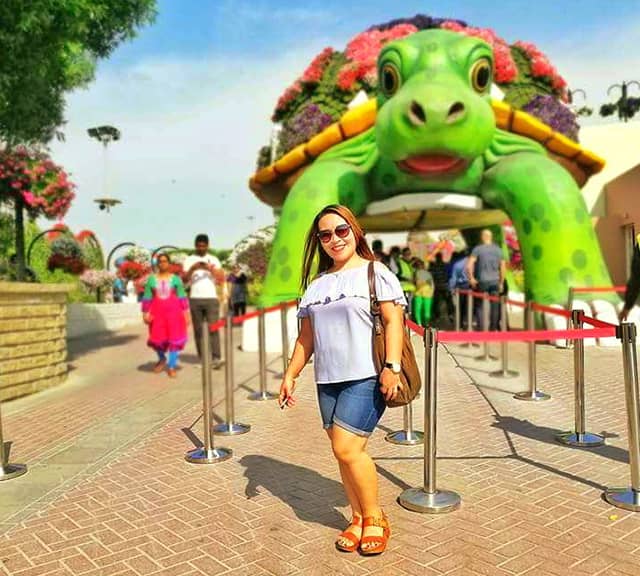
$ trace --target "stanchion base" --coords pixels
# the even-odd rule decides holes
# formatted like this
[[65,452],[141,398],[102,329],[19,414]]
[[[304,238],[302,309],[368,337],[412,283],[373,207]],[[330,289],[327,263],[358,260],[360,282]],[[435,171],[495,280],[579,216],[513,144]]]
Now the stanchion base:
[[223,448],[214,448],[208,451],[203,448],[200,448],[189,451],[185,456],[185,460],[188,462],[198,464],[210,464],[224,461],[230,458],[233,453],[231,449]]
[[635,512],[640,512],[640,492],[636,491],[631,488],[607,488],[603,495],[606,501],[616,507]]
[[444,490],[438,490],[434,493],[427,493],[421,488],[411,488],[402,492],[398,498],[399,504],[409,510],[422,513],[438,514],[451,512],[459,508],[461,501],[460,496],[455,492]]
[[490,354],[487,356],[483,355],[473,358],[477,361],[494,361],[499,360],[499,357]]
[[226,436],[237,435],[244,434],[250,431],[251,427],[252,426],[244,424],[238,423],[231,423],[223,422],[212,427],[215,434]]
[[534,401],[532,402],[549,400],[551,397],[547,394],[543,392],[537,391],[533,393],[528,391],[524,392],[521,392],[514,395],[513,398],[518,400],[529,401]]
[[402,445],[416,445],[423,444],[424,438],[423,432],[419,431],[413,431],[410,435],[404,430],[398,430],[400,431],[390,432],[385,436],[385,440],[393,444]]
[[513,378],[519,376],[519,372],[511,370],[505,370],[507,371],[499,370],[497,371],[491,372],[489,375],[490,377],[507,379],[509,378]]
[[248,396],[248,400],[259,401],[263,401],[277,399],[278,395],[267,391],[263,392],[258,391]]
[[602,436],[588,432],[579,434],[571,431],[556,434],[556,441],[566,445],[578,447],[592,447],[604,445],[605,440]]
[[8,480],[24,475],[27,471],[27,466],[22,464],[8,464],[5,466],[0,466],[0,481]]

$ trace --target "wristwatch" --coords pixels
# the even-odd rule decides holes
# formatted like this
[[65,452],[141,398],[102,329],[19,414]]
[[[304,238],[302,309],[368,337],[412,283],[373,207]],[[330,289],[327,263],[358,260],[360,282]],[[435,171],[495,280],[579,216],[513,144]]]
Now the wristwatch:
[[384,367],[389,369],[395,374],[400,374],[401,370],[401,364],[396,362],[385,362]]

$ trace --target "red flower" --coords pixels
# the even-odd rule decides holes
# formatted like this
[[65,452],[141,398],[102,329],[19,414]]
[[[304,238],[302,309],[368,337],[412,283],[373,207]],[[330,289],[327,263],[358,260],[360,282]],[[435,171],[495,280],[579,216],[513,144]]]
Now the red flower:
[[327,47],[318,55],[314,59],[302,75],[300,81],[307,84],[316,84],[320,81],[328,63],[335,52],[331,47]]

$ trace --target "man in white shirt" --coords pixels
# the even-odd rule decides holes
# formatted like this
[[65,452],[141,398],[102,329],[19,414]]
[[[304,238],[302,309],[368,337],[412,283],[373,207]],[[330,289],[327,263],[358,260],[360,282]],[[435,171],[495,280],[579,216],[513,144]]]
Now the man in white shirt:
[[[220,304],[217,293],[215,277],[216,269],[223,274],[221,263],[216,257],[208,253],[209,245],[209,237],[205,234],[198,234],[195,239],[195,254],[187,257],[183,265],[185,272],[187,285],[191,287],[189,297],[192,322],[198,355],[202,360],[201,351],[202,323],[205,318],[209,324],[216,322],[219,318],[220,310]],[[210,333],[210,345],[212,357],[212,367],[219,370],[223,363],[221,357],[219,331]]]

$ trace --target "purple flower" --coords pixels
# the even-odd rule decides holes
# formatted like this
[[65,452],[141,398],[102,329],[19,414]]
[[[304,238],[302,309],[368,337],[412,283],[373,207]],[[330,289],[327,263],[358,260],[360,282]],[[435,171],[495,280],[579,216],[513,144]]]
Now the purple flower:
[[527,104],[523,108],[523,110],[542,121],[555,131],[560,133],[577,142],[578,138],[579,126],[576,121],[576,117],[574,113],[553,96],[549,95],[537,95]]

